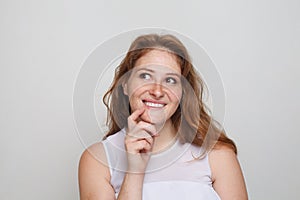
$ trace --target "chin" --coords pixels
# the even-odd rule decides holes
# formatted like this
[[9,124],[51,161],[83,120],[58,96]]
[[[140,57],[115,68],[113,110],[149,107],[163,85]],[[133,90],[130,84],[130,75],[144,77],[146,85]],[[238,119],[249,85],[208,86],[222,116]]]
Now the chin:
[[168,120],[166,114],[161,110],[147,109],[143,115],[142,114],[141,119],[150,123],[155,124],[163,124]]

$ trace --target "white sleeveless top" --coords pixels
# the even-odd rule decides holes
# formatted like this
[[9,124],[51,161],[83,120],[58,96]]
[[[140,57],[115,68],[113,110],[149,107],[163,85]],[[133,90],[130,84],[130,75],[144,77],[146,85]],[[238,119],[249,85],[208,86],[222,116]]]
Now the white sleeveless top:
[[[188,143],[182,144],[177,140],[170,148],[160,153],[152,155],[148,163],[144,179],[143,190],[143,200],[167,200],[165,199],[179,200],[186,199],[191,200],[195,199],[200,200],[220,200],[220,198],[213,188],[211,178],[211,173],[207,155],[202,159],[194,159],[193,156],[197,157],[201,152],[201,147]],[[117,198],[123,181],[127,165],[127,160],[124,142],[125,135],[126,133],[124,128],[122,130],[102,141],[106,154],[110,170],[111,176],[110,182],[114,189]]]

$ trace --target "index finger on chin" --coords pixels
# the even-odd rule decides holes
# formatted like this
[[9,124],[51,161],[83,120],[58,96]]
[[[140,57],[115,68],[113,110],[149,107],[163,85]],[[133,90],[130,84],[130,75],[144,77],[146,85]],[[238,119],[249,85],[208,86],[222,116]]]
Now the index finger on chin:
[[140,116],[144,113],[145,109],[146,108],[140,108],[142,109],[138,109],[133,112],[128,118],[128,125],[136,124],[137,122],[137,120],[139,117]]

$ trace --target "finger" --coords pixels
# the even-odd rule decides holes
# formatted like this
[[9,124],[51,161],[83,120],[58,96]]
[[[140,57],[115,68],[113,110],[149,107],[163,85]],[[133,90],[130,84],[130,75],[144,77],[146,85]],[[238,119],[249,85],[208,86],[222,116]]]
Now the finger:
[[130,127],[134,126],[137,122],[137,120],[139,117],[140,116],[144,113],[145,109],[146,108],[140,108],[142,109],[138,109],[133,112],[128,118],[128,126]]
[[128,147],[137,142],[144,140],[149,143],[150,146],[154,146],[153,145],[154,140],[153,137],[146,131],[143,130],[138,133],[140,134],[131,135],[129,134],[125,136],[125,146]]
[[131,119],[133,121],[137,121],[138,117],[143,114],[143,113],[145,110],[145,108],[140,108],[142,109],[138,109],[133,112],[129,117],[129,119]]
[[157,133],[156,127],[153,125],[149,123],[143,121],[139,121],[141,122],[138,122],[136,128],[139,128],[144,130],[150,134],[152,136],[156,135]]
[[144,140],[132,141],[128,141],[127,139],[126,144],[126,150],[129,154],[130,153],[134,154],[139,153],[143,150],[150,151],[152,147],[147,140],[143,139]]
[[135,151],[138,152],[142,152],[140,151],[145,152],[142,150],[146,150],[146,152],[150,151],[152,149],[152,145],[149,144],[148,141],[144,140],[139,140],[141,141],[137,141],[135,145]]
[[136,141],[147,138],[151,138],[152,137],[150,133],[149,133],[145,130],[141,129],[141,128],[136,126],[131,132],[128,132],[127,136],[131,138],[130,139],[133,141]]
[[151,148],[146,150],[151,150],[153,146],[154,140],[154,138],[152,137],[148,137],[146,138],[143,139],[150,145],[149,147]]
[[154,142],[154,138],[152,137],[147,133],[146,137],[141,138],[137,140],[137,142],[144,141],[148,143],[146,150],[148,151],[152,150],[152,149]]

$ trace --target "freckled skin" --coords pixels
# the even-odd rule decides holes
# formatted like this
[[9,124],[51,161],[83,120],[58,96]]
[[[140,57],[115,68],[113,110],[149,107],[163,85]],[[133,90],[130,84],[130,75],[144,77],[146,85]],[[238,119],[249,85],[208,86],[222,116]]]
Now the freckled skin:
[[[181,70],[179,65],[176,60],[175,56],[167,52],[159,50],[152,50],[142,57],[137,61],[135,66],[128,81],[124,86],[124,93],[129,96],[130,104],[132,111],[133,112],[138,109],[145,107],[146,111],[139,117],[144,121],[146,121],[155,124],[163,124],[170,119],[176,110],[179,104],[182,94],[182,89],[180,81]],[[144,104],[143,100],[148,99],[155,101],[164,103],[164,108],[154,108],[148,107]],[[175,84],[169,80],[173,80],[175,77],[178,83]],[[150,73],[148,75],[141,77],[144,73]],[[178,77],[176,77],[172,74],[178,74]],[[149,72],[146,70],[152,70]]]

